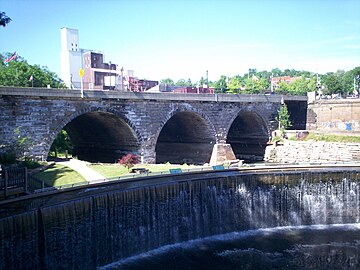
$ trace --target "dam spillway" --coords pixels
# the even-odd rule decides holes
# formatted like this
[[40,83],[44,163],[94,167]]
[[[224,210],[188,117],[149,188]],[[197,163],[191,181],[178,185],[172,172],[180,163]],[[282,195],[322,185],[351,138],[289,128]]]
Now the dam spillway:
[[327,173],[316,173],[306,172],[286,174],[241,174],[234,172],[194,178],[188,177],[174,181],[168,180],[152,185],[131,186],[125,189],[114,187],[101,187],[75,190],[71,195],[63,194],[63,200],[54,200],[50,197],[39,198],[0,207],[0,269],[92,269],[102,266],[168,245],[225,234],[253,230],[291,226],[338,224],[358,224],[360,220],[360,173],[356,171],[336,171]]

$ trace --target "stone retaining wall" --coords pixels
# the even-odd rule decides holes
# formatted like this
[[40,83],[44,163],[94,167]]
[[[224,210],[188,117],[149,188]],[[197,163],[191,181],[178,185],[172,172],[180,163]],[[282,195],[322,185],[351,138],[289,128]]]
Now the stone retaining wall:
[[313,141],[291,141],[287,140],[282,143],[277,145],[269,145],[266,149],[264,160],[267,162],[280,163],[299,163],[306,162],[315,163],[338,162],[360,161],[360,144],[356,143],[344,143]]
[[308,104],[307,119],[307,130],[316,130],[326,132],[337,132],[356,133],[360,132],[360,99],[334,99],[332,100],[320,100],[312,104]]

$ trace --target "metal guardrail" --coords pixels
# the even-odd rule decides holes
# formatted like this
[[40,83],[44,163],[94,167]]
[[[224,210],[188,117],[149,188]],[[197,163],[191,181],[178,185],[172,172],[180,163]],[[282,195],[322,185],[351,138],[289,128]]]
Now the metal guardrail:
[[[182,169],[180,173],[210,172],[227,170],[232,169],[238,169],[242,173],[246,174],[251,172],[252,173],[284,173],[288,173],[289,171],[298,172],[306,170],[323,169],[336,166],[341,168],[354,167],[360,167],[360,163],[319,163],[315,164],[307,163],[302,164],[275,164],[267,165],[263,164],[255,165],[247,165],[240,167],[232,167],[231,165],[225,166],[221,166],[224,168],[214,167],[205,167],[189,169]],[[89,186],[93,184],[112,182],[117,181],[128,180],[145,177],[150,177],[171,175],[171,171],[162,171],[160,172],[153,172],[128,174],[123,176],[100,179],[91,182],[87,181],[64,185],[51,187],[47,187],[34,191],[34,193],[38,193],[56,190],[63,190],[68,188],[72,188],[82,186]],[[179,173],[175,174],[178,175]]]
[[[80,186],[84,186],[94,184],[109,182],[125,180],[129,180],[142,177],[151,177],[158,176],[171,175],[170,171],[163,171],[159,172],[154,172],[140,173],[128,174],[116,177],[107,178],[95,180],[90,182],[91,181],[85,181],[76,183],[57,186],[50,187],[46,187],[35,190],[34,193],[38,193],[56,190],[61,190],[69,188],[72,188]],[[213,171],[213,167],[203,167],[199,168],[187,169],[182,169],[182,173],[200,172],[207,171]],[[225,166],[224,169],[226,169]]]

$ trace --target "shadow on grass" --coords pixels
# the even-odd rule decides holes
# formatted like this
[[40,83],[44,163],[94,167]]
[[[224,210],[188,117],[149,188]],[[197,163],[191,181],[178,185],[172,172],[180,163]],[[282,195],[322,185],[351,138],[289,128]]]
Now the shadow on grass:
[[43,181],[47,184],[51,186],[60,186],[64,185],[77,183],[86,181],[80,174],[68,167],[58,164],[57,164],[53,167],[45,170],[36,174],[35,175],[36,178]]

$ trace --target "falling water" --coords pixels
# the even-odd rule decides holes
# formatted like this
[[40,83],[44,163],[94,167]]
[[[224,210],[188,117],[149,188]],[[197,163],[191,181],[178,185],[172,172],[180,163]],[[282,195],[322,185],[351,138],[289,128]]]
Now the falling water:
[[165,246],[213,236],[271,228],[284,228],[291,226],[330,224],[355,224],[360,222],[360,185],[357,172],[338,172],[326,174],[305,173],[284,175],[237,175],[210,179],[182,181],[153,186],[146,186],[124,190],[115,189],[110,191],[100,189],[97,193],[54,204],[33,202],[26,212],[8,216],[4,215],[0,220],[0,269],[37,269],[41,268],[52,269],[75,269],[96,268]]

